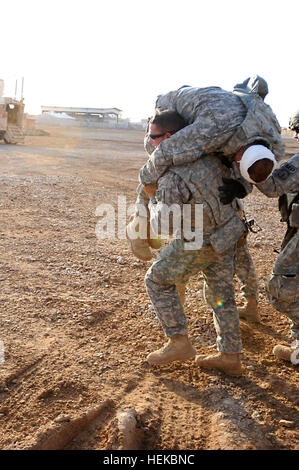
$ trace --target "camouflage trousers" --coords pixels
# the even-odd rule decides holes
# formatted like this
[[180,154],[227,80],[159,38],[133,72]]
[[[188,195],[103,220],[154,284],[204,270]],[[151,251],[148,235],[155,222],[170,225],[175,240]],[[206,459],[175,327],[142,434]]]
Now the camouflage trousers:
[[291,330],[291,336],[299,339],[299,232],[296,233],[280,253],[274,264],[272,273],[267,282],[266,287],[269,299],[275,308],[280,312],[286,315],[289,319]]
[[[241,291],[244,298],[247,299],[253,297],[258,301],[259,288],[258,283],[258,279],[253,260],[249,251],[247,243],[247,233],[242,235],[237,243],[236,247],[235,256],[235,273],[237,277],[241,283]],[[176,284],[179,291],[181,298],[184,293],[186,287],[185,284]],[[165,240],[162,240],[162,246],[167,246]]]
[[186,284],[189,278],[199,272],[203,274],[205,282],[204,291],[206,300],[213,310],[213,316],[217,337],[217,347],[220,352],[233,353],[239,353],[242,348],[240,333],[239,317],[235,301],[233,281],[235,270],[235,246],[220,255],[215,252],[211,246],[203,247],[199,250],[184,250],[184,240],[175,239],[160,251],[155,261],[146,273],[145,280],[147,291],[166,336],[170,337],[189,333],[184,309],[176,285]]
[[258,280],[254,264],[248,248],[247,241],[247,234],[243,234],[237,243],[235,258],[236,275],[241,282],[241,292],[245,298],[254,297],[258,300]]

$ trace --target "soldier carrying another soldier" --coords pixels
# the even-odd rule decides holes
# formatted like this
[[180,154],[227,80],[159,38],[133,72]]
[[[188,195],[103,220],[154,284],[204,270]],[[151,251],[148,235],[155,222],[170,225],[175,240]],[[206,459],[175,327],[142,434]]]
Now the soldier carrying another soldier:
[[[156,103],[180,111],[184,119],[189,115],[189,125],[185,127],[160,143],[140,173],[142,188],[150,197],[156,193],[157,202],[168,206],[175,203],[181,207],[186,204],[203,206],[203,248],[190,250],[184,245],[193,244],[191,239],[174,238],[159,254],[146,276],[145,280],[147,289],[165,333],[169,340],[163,348],[150,354],[147,361],[152,364],[160,364],[194,357],[195,351],[188,338],[186,319],[177,288],[178,283],[186,282],[191,275],[201,271],[204,275],[206,283],[206,297],[214,312],[214,319],[217,335],[218,354],[206,357],[197,357],[196,362],[199,366],[219,369],[231,374],[241,374],[241,344],[238,314],[234,298],[233,278],[234,274],[234,259],[236,244],[246,229],[238,214],[238,208],[233,202],[225,206],[220,203],[217,189],[223,176],[229,178],[234,155],[241,150],[245,153],[248,146],[258,144],[263,150],[258,159],[252,166],[257,166],[258,172],[251,170],[251,177],[255,183],[264,181],[272,170],[275,160],[272,150],[280,159],[284,148],[280,135],[280,127],[271,109],[264,104],[259,85],[248,90],[247,85],[240,84],[241,92],[231,93],[216,87],[205,89],[194,89],[188,86],[159,98]],[[260,160],[267,161],[261,167]]]
[[[260,316],[258,310],[258,283],[257,276],[252,258],[248,249],[247,241],[248,229],[237,243],[235,260],[236,274],[241,284],[241,289],[245,302],[245,306],[239,309],[240,318],[249,321],[256,322],[260,322]],[[173,135],[180,129],[186,126],[185,122],[177,112],[165,110],[157,113],[149,120],[145,143],[146,148],[149,154],[163,141]],[[150,237],[150,229],[149,225],[146,229],[149,235],[147,239],[141,239],[139,238],[130,240],[131,248],[136,257],[142,260],[150,260],[153,256],[150,248],[157,249],[161,248],[161,244]],[[140,186],[136,207],[136,213],[138,213],[133,220],[133,223],[128,225],[129,233],[131,227],[143,223],[146,225],[149,219],[148,206],[150,199]],[[241,201],[237,201],[237,205],[240,218],[245,219],[245,214],[244,207]],[[182,300],[184,300],[185,292],[185,285],[177,285]],[[141,211],[147,217],[142,217],[140,208],[145,208]]]

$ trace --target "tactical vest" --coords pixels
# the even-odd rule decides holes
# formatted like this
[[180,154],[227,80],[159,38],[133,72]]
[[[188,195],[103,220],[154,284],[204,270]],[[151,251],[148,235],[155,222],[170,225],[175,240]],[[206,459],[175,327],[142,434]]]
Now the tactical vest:
[[286,193],[279,197],[278,204],[281,215],[281,221],[287,223],[287,230],[281,245],[281,251],[286,246],[293,236],[297,233],[299,226],[299,193]]
[[217,254],[225,251],[235,244],[246,230],[246,225],[240,218],[238,214],[239,207],[235,201],[231,204],[223,205],[219,199],[218,186],[223,185],[222,176],[230,177],[232,172],[223,164],[217,156],[212,155],[208,156],[203,156],[196,162],[182,166],[172,167],[170,171],[180,176],[188,188],[192,195],[191,204],[202,204],[203,208],[203,230],[204,240],[212,245]]

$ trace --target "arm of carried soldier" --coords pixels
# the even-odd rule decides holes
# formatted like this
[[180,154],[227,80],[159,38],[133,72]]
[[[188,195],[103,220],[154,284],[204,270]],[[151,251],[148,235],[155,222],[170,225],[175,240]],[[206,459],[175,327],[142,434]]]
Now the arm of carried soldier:
[[271,175],[266,181],[262,183],[256,184],[256,187],[264,194],[268,197],[277,197],[287,192],[299,192],[299,153],[297,153],[287,161],[282,164],[279,168],[275,169]]
[[203,154],[219,152],[228,139],[233,135],[234,129],[229,129],[224,132],[219,130],[215,123],[214,115],[203,111],[199,117],[191,124],[178,131],[169,138],[162,141],[159,145],[150,155],[148,160],[139,172],[139,181],[144,185],[156,184],[158,180],[171,166],[178,166],[195,161],[200,158]]
[[148,128],[146,131],[146,133],[144,139],[144,148],[145,150],[149,156],[154,152],[155,148],[153,144],[151,142],[149,138],[148,132]]
[[164,176],[159,179],[158,184],[158,188],[155,195],[155,198],[152,198],[149,205],[151,229],[156,236],[161,236],[165,238],[175,237],[178,232],[180,233],[182,225],[182,217],[183,205],[189,202],[191,194],[185,184],[179,176],[171,172],[167,172]]

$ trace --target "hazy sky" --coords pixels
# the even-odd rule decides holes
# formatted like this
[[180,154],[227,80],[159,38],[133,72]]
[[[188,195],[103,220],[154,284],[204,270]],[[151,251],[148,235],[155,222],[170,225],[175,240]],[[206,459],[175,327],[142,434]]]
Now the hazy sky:
[[298,53],[299,29],[299,0],[291,0],[276,2],[265,0],[242,1],[238,0],[147,0],[11,0],[1,2],[1,48],[0,77],[6,81],[5,95],[14,96],[16,79],[18,79],[18,96],[21,90],[21,80],[24,76],[25,111],[34,114],[41,113],[41,105],[103,107],[116,107],[123,110],[123,116],[134,119],[145,118],[152,114],[155,100],[157,95],[185,85],[200,86],[218,85],[228,90],[251,75],[259,74],[268,81],[269,93],[265,101],[272,107],[282,126],[287,126],[289,118],[299,107],[299,57]]

